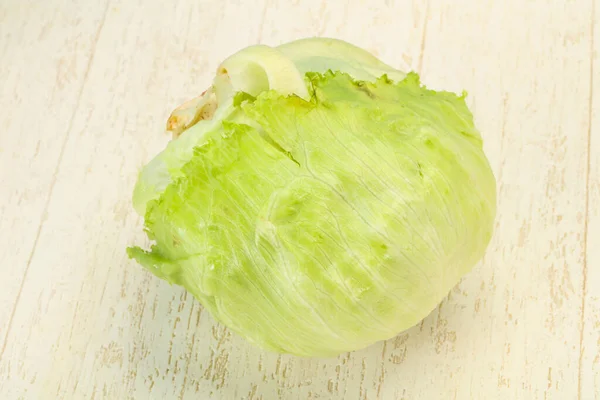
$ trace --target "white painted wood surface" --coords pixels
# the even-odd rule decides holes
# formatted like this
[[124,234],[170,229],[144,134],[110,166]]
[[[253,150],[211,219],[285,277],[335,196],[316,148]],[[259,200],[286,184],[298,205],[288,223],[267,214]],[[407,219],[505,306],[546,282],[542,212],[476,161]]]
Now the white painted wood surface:
[[[406,399],[600,399],[600,32],[600,5],[597,0],[464,0],[238,1],[183,0],[170,2],[130,0],[67,1],[4,0],[0,6],[0,399]],[[305,359],[269,354],[254,348],[219,325],[185,291],[158,280],[127,259],[124,250],[128,244],[143,243],[142,222],[131,209],[130,195],[138,169],[164,146],[169,138],[161,133],[168,114],[177,105],[203,91],[219,61],[240,48],[256,43],[276,44],[314,34],[341,38],[366,48],[389,63],[420,71],[429,87],[466,90],[498,182],[499,206],[495,237],[484,260],[422,324],[386,342],[330,360]]]

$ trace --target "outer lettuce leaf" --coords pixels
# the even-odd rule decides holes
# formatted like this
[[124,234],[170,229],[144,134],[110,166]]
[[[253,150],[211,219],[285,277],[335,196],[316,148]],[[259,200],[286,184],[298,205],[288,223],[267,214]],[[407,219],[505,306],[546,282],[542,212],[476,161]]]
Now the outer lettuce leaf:
[[[395,80],[403,79],[405,74],[385,64],[364,50],[340,40],[325,38],[308,38],[287,43],[276,48],[260,45],[248,47],[236,53],[222,62],[218,69],[212,86],[201,96],[183,105],[173,112],[168,122],[168,129],[177,137],[183,131],[181,137],[171,142],[165,150],[148,164],[142,171],[134,192],[133,205],[140,215],[144,215],[147,203],[157,198],[172,180],[177,177],[183,165],[190,160],[193,148],[203,143],[211,137],[222,133],[221,122],[225,120],[247,123],[237,111],[236,104],[232,104],[232,99],[236,94],[243,93],[251,97],[270,90],[282,95],[295,95],[305,99],[309,98],[305,77],[307,73],[324,73],[330,69],[350,74],[356,79],[373,81],[384,74]],[[219,105],[214,116],[203,116],[203,107],[214,100],[210,97],[214,92]]]
[[306,38],[287,43],[277,47],[279,51],[293,62],[298,70],[302,75],[309,73],[325,73],[329,70],[347,73],[355,79],[367,81],[374,81],[385,73],[393,80],[398,81],[404,78],[406,74],[387,65],[365,50],[343,41],[329,38]]

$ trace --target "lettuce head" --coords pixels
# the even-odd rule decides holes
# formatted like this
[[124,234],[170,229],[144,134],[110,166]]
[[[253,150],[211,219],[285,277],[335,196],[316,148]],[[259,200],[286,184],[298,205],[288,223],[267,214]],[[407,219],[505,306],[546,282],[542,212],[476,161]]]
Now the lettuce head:
[[462,95],[425,89],[416,73],[404,73],[386,65],[366,51],[339,40],[312,37],[275,47],[251,46],[231,56],[218,67],[213,83],[202,95],[175,109],[166,126],[174,136],[166,148],[143,168],[134,191],[133,206],[144,218],[147,233],[153,244],[148,251],[135,246],[127,250],[130,256],[158,277],[182,286],[195,296],[216,319],[257,346],[273,351],[304,356],[332,356],[390,338],[421,321],[481,258],[491,238],[495,213],[495,180],[482,148],[482,140]]

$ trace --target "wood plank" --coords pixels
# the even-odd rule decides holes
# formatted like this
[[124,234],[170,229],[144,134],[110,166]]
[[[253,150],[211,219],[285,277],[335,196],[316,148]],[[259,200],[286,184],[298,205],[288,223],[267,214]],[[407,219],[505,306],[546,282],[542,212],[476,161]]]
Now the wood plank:
[[[63,12],[69,1],[40,2],[25,1],[21,2],[1,2],[0,7],[0,116],[0,217],[0,271],[2,275],[2,289],[0,293],[0,359],[3,352],[6,336],[38,238],[40,225],[46,220],[49,195],[55,182],[56,165],[61,158],[64,144],[72,128],[73,110],[79,99],[94,52],[96,38],[103,21],[107,1],[98,1],[90,5],[72,5],[68,13]],[[85,18],[86,24],[80,23]]]
[[[432,338],[441,337],[441,358],[436,358],[436,375],[442,375],[438,386],[417,392],[427,398],[439,397],[447,390],[457,398],[488,398],[492,392],[496,398],[559,399],[576,398],[578,387],[579,338],[584,260],[586,169],[590,51],[590,2],[535,1],[531,2],[510,1],[506,2],[482,2],[471,8],[457,8],[451,1],[431,25],[437,30],[430,36],[424,62],[426,79],[440,85],[452,81],[470,90],[474,112],[487,141],[486,146],[499,181],[499,208],[495,239],[482,265],[464,280],[436,316],[425,324],[425,331],[431,330]],[[423,361],[422,373],[426,373],[432,363]]]
[[589,101],[590,119],[588,149],[587,195],[586,256],[585,261],[586,265],[583,290],[584,298],[582,304],[582,322],[581,349],[579,371],[579,398],[600,400],[600,79],[598,75],[600,63],[600,3],[595,0],[594,9],[591,14],[593,39],[589,48],[593,58],[590,64],[590,71],[591,89],[588,97]]

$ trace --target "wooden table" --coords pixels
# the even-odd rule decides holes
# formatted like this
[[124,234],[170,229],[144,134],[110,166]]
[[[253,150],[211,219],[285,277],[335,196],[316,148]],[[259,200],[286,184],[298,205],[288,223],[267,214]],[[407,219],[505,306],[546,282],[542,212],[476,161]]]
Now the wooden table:
[[[0,399],[497,399],[600,399],[600,25],[600,0],[414,1],[232,0],[130,1],[4,0],[0,10]],[[126,257],[125,246],[145,242],[141,220],[134,212],[129,198],[139,169],[169,141],[162,128],[172,108],[198,94],[209,84],[217,63],[240,48],[257,43],[275,44],[311,35],[339,37],[366,48],[390,64],[418,71],[429,87],[469,92],[468,100],[485,140],[485,147],[498,181],[498,213],[495,237],[484,259],[424,322],[386,342],[329,360],[305,359],[263,353],[221,326],[180,288],[158,280]]]

